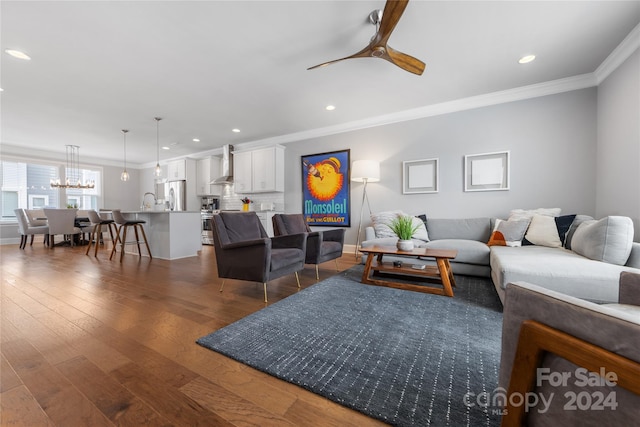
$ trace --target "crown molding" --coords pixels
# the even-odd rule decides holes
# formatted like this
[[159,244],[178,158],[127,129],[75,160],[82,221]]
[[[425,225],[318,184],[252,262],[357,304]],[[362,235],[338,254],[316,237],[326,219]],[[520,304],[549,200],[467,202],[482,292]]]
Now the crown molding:
[[603,81],[614,71],[640,47],[640,25],[639,23],[611,53],[594,72],[598,86]]
[[589,73],[581,75],[502,91],[435,104],[385,115],[381,115],[347,123],[278,136],[234,145],[247,149],[278,144],[285,144],[370,128],[457,112],[512,102],[598,86],[594,73]]
[[[8,156],[23,159],[39,160],[49,162],[55,161],[65,163],[66,161],[66,157],[65,153],[43,150],[9,144],[2,142],[2,157]],[[80,165],[122,167],[123,163],[120,161],[100,158],[82,155]],[[141,165],[139,164],[127,162],[127,167],[133,169],[141,169]]]

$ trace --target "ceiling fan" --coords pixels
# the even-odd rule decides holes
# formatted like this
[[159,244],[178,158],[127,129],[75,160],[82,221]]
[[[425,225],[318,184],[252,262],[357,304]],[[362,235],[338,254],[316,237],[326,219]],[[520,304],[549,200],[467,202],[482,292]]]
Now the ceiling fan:
[[409,0],[387,0],[383,12],[379,10],[374,10],[369,16],[370,22],[377,26],[377,32],[372,38],[368,46],[353,55],[319,64],[307,69],[309,70],[326,66],[346,59],[371,57],[384,59],[407,71],[418,75],[422,74],[425,68],[425,64],[421,61],[411,56],[395,50],[388,46],[387,42],[391,34],[407,6]]

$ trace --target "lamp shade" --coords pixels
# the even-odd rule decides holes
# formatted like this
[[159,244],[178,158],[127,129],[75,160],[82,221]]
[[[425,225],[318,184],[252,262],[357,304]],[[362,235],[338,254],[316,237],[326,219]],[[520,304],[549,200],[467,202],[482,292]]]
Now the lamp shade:
[[360,182],[376,182],[380,181],[380,165],[378,161],[372,160],[357,160],[352,163],[351,174],[351,181]]

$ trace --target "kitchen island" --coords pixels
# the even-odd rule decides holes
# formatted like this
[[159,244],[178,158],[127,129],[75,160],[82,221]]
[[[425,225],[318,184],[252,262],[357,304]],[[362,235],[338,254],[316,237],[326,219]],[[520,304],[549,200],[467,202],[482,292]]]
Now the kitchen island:
[[[123,212],[126,217],[139,219],[147,222],[143,225],[153,258],[165,259],[169,260],[197,256],[202,247],[201,242],[201,215],[199,211],[133,211]],[[135,246],[129,245],[126,252],[138,250]],[[129,240],[129,235],[134,233],[127,233],[127,240]]]

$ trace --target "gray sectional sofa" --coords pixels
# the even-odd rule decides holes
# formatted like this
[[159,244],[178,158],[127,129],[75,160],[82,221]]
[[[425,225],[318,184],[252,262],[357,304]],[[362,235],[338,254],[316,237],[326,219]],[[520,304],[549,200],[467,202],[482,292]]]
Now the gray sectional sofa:
[[[580,239],[581,250],[533,245],[515,247],[487,245],[495,228],[496,218],[436,219],[429,218],[425,222],[428,239],[413,239],[416,247],[444,249],[456,249],[459,255],[450,262],[454,274],[472,275],[491,278],[499,296],[503,302],[506,285],[511,282],[526,281],[559,292],[598,303],[618,303],[619,276],[621,271],[632,271],[640,274],[640,243],[632,242],[633,231],[631,222],[631,236],[617,236],[618,241],[628,239],[628,245],[620,250],[611,243],[616,240],[615,234],[605,235],[600,225],[604,220],[590,222],[595,224],[590,228],[598,228],[590,239],[583,236],[574,236]],[[365,239],[362,244],[364,248],[376,245],[395,246],[397,237],[376,237],[376,229],[372,226],[365,229]],[[412,259],[405,262],[436,265],[432,259]],[[614,218],[611,224],[624,223],[627,231],[630,219],[617,221],[619,217]],[[600,251],[606,261],[595,260],[594,250]],[[389,260],[402,259],[393,257],[385,258]]]

